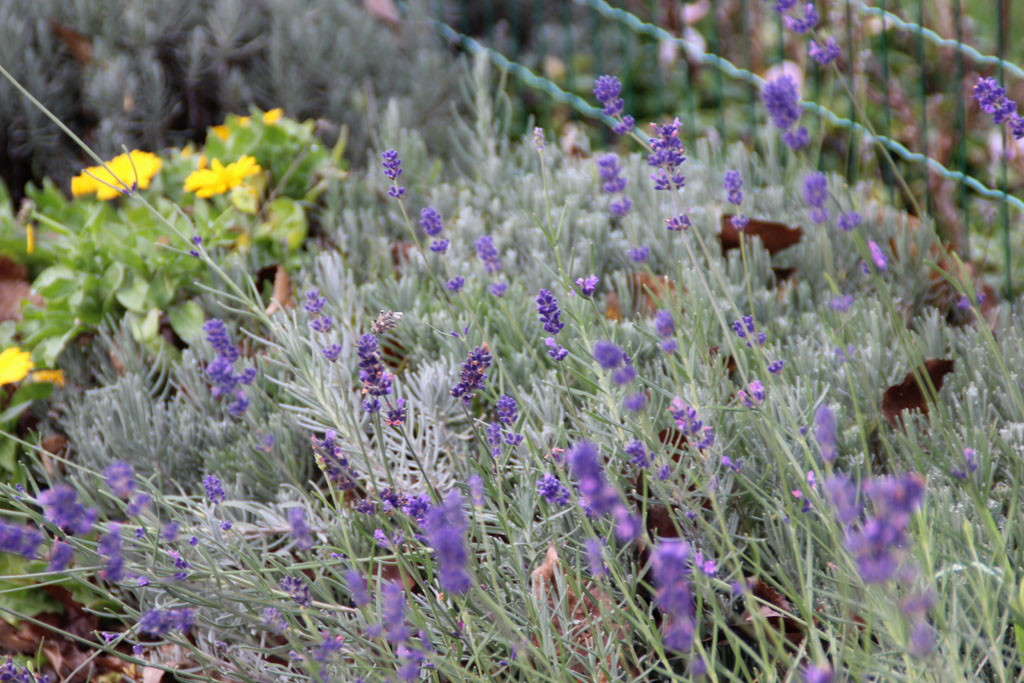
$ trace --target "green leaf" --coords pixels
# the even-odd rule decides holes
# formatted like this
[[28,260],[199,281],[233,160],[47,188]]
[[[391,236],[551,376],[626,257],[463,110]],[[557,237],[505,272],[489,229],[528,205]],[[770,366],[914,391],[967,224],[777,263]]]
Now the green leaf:
[[[26,580],[14,580],[0,579],[0,614],[9,624],[16,625],[20,617],[35,617],[43,613],[61,613],[64,607],[41,588]],[[27,573],[26,565],[30,562],[22,557],[0,552],[0,576],[9,576]]]
[[187,301],[169,308],[168,315],[170,324],[175,333],[183,340],[190,343],[202,333],[202,327],[205,321],[203,310],[195,301]]
[[148,308],[146,304],[147,294],[150,284],[137,274],[135,274],[129,284],[121,287],[116,294],[116,298],[127,310],[141,314],[146,312]]
[[269,204],[266,209],[269,220],[258,227],[255,237],[260,238],[270,237],[275,242],[283,241],[287,243],[289,250],[293,250],[302,245],[307,233],[307,222],[304,210],[298,203],[288,197],[280,197]]
[[165,309],[170,305],[174,298],[176,292],[176,288],[167,273],[162,274],[157,274],[151,282],[146,295],[148,308],[154,308]]

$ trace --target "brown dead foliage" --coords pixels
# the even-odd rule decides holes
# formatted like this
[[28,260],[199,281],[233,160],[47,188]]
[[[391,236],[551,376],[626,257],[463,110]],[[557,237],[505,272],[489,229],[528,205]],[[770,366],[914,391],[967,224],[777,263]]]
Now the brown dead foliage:
[[[607,623],[601,616],[602,609],[610,613],[614,607],[610,598],[596,583],[588,582],[584,588],[582,597],[576,595],[565,581],[561,582],[565,592],[561,594],[558,577],[566,576],[553,542],[547,550],[544,561],[531,573],[531,588],[538,601],[548,606],[553,630],[561,636],[563,641],[568,643],[571,651],[566,654],[573,663],[571,668],[575,673],[603,683],[608,680],[603,672],[593,677],[594,671],[584,668],[588,653],[595,649],[599,641],[605,641],[611,638],[621,641],[628,640],[629,636],[625,627],[616,623]],[[614,662],[609,661],[607,669],[612,671]],[[563,621],[561,614],[568,614],[568,621]]]
[[[803,640],[806,634],[806,630],[803,624],[792,615],[794,611],[793,607],[783,595],[771,586],[758,578],[752,584],[751,591],[756,599],[761,603],[758,608],[758,614],[767,619],[768,623],[787,640],[794,645],[799,645]],[[748,612],[744,617],[744,623],[751,626],[755,617]]]
[[26,267],[5,256],[0,256],[0,322],[13,321],[18,322],[22,320],[21,306],[23,300],[28,300],[41,307],[44,303],[40,296],[31,293],[31,286],[28,280],[28,271]]
[[[666,276],[656,276],[643,272],[638,271],[630,274],[627,281],[627,286],[629,298],[632,302],[631,313],[632,317],[653,317],[659,308],[659,301],[664,302],[668,295],[674,295],[676,291],[675,283]],[[606,318],[620,323],[623,319],[623,314],[621,307],[620,293],[612,289],[607,296]]]
[[[750,218],[748,223],[742,232],[747,238],[759,238],[769,254],[773,255],[799,242],[802,238],[802,228],[798,226],[792,227],[782,223]],[[718,236],[721,243],[723,254],[740,246],[740,232],[732,224],[732,214],[724,214],[721,219],[721,230]]]
[[91,39],[86,35],[72,27],[50,20],[49,25],[51,30],[54,34],[67,49],[71,55],[77,62],[83,66],[89,64],[92,60],[92,50]]
[[[884,393],[881,407],[884,418],[895,428],[901,427],[901,413],[906,410],[919,410],[927,416],[929,408],[925,389],[915,376],[915,372],[908,372],[901,383],[891,386]],[[937,392],[942,388],[945,375],[954,370],[954,361],[950,359],[927,359],[922,370],[922,374],[926,374]]]
[[284,267],[279,264],[275,267],[273,286],[272,300],[266,310],[266,315],[272,315],[280,310],[294,308],[295,304],[292,294],[292,284],[289,276]]

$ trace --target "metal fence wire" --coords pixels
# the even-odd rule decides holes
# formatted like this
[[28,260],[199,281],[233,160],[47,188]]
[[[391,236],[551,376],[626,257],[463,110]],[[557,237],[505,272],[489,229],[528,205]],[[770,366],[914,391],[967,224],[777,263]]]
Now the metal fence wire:
[[[803,71],[803,106],[815,118],[821,143],[817,166],[841,172],[853,183],[866,173],[877,174],[887,186],[891,203],[934,219],[937,229],[964,258],[979,258],[1002,276],[1007,297],[1014,294],[1014,257],[1020,259],[1024,216],[1024,144],[1016,145],[1005,129],[993,126],[971,99],[971,89],[981,75],[994,77],[1019,101],[1024,89],[1024,41],[1007,42],[1024,31],[1024,6],[1017,6],[1017,30],[1013,31],[1013,0],[837,0],[816,2],[823,29],[842,47],[838,78],[807,58],[806,39],[786,32],[773,0],[701,0],[685,4],[672,0],[428,0],[429,11],[441,36],[468,53],[485,53],[494,64],[516,78],[519,98],[529,112],[546,123],[572,117],[604,119],[589,92],[595,76],[610,72],[622,79],[628,108],[640,122],[679,115],[688,139],[711,132],[724,142],[739,139],[755,146],[757,126],[767,119],[759,100],[766,75],[790,61]],[[908,183],[896,183],[888,155]]]

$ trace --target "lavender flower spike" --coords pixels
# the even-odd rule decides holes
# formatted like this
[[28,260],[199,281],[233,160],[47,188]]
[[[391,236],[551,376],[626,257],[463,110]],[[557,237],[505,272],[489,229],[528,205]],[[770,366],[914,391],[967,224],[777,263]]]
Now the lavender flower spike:
[[465,545],[465,533],[468,525],[462,508],[463,500],[458,491],[452,491],[442,503],[433,507],[427,514],[424,526],[428,542],[437,556],[439,580],[442,589],[448,592],[458,594],[467,592],[471,585],[471,580],[465,568],[468,556]]

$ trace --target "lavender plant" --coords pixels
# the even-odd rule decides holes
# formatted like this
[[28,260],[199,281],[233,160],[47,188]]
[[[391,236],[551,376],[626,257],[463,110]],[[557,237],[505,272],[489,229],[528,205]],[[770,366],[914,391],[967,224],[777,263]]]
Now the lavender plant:
[[[159,652],[169,642],[185,653],[174,673],[194,680],[688,680],[700,675],[715,680],[1004,680],[1020,669],[1022,537],[1014,522],[1024,479],[1024,406],[1015,372],[1024,362],[1020,306],[1008,304],[988,323],[981,320],[974,283],[937,268],[930,255],[940,247],[929,220],[910,232],[905,215],[879,204],[871,182],[850,188],[833,175],[814,175],[798,153],[754,155],[741,147],[682,149],[677,122],[663,124],[614,165],[632,204],[626,224],[595,188],[610,181],[608,163],[566,155],[553,145],[500,142],[488,77],[479,63],[471,81],[478,119],[460,123],[452,160],[426,158],[416,134],[385,120],[375,166],[334,186],[320,218],[338,246],[298,275],[308,304],[270,313],[248,274],[199,244],[198,257],[218,278],[207,294],[223,314],[177,363],[147,369],[144,350],[112,332],[99,343],[126,356],[127,373],[101,376],[100,386],[67,397],[67,420],[76,451],[51,473],[37,467],[26,491],[0,484],[7,510],[2,536],[17,581],[58,581],[100,598],[89,607],[114,639],[92,636],[88,646],[135,664],[160,667]],[[802,241],[773,255],[751,233],[727,251],[717,229],[734,199],[751,218],[805,226]],[[919,370],[921,405],[891,421],[881,408],[886,389],[936,357],[955,359],[942,387]],[[950,291],[967,297],[977,324],[948,325]],[[594,93],[621,125],[626,116],[610,77]],[[672,287],[629,289],[638,273],[669,278]],[[626,254],[638,236],[651,252],[640,264]],[[447,249],[431,249],[421,235],[437,240],[443,226]],[[176,439],[169,450],[149,443],[161,436]],[[772,268],[796,268],[781,285]],[[619,315],[607,315],[611,293],[619,298]],[[391,257],[398,241],[409,245],[404,258]]]

